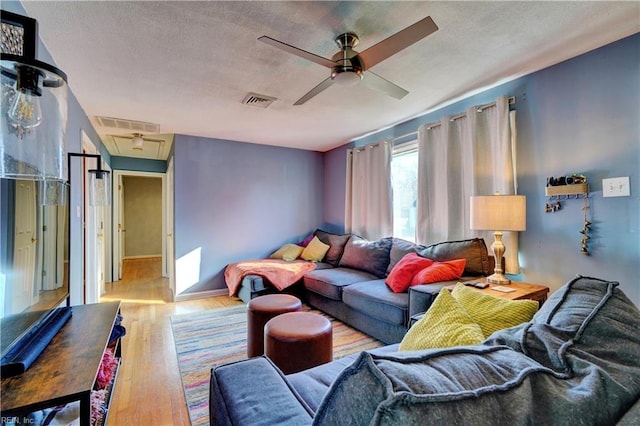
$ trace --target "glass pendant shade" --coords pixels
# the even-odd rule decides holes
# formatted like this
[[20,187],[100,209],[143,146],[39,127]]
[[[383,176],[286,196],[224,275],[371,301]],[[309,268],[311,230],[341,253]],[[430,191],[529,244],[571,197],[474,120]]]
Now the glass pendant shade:
[[66,181],[58,180],[44,180],[40,182],[40,188],[39,195],[40,197],[39,204],[45,206],[67,206],[68,183]]
[[105,170],[98,170],[94,169],[89,171],[89,204],[92,206],[104,206],[109,205],[111,197],[111,191],[110,172]]
[[65,74],[54,67],[36,60],[24,58],[14,55],[2,54],[1,67],[0,148],[0,177],[18,179],[45,180],[67,180],[66,159],[67,87]]

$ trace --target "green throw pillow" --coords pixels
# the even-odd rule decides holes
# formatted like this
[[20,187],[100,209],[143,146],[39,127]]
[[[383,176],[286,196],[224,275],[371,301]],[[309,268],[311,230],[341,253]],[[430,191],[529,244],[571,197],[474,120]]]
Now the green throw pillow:
[[495,297],[481,292],[458,283],[453,290],[452,295],[461,305],[466,311],[473,321],[479,325],[485,337],[487,337],[498,330],[518,325],[522,323],[530,321],[539,308],[539,302],[531,300],[511,300]]
[[485,340],[481,329],[473,320],[461,305],[454,298],[448,290],[442,289],[424,316],[409,329],[400,344],[399,349],[404,351],[470,345],[476,344]]

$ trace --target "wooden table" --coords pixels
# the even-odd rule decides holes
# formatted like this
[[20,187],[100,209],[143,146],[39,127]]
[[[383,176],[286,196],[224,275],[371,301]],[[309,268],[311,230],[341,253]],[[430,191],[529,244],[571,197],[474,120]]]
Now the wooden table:
[[111,302],[72,307],[72,316],[27,371],[20,375],[2,379],[0,384],[2,418],[22,416],[32,412],[76,401],[80,401],[80,425],[91,425],[91,393],[115,320],[120,308],[120,302]]
[[[515,281],[511,281],[511,283],[502,285],[494,284],[489,284],[489,287],[481,290],[471,286],[468,287],[473,289],[492,296],[512,300],[528,299],[538,301],[542,305],[546,300],[549,292],[549,288],[543,285]],[[501,292],[494,289],[496,287],[504,287],[516,290],[511,292]],[[472,280],[475,281],[481,281],[486,282],[486,278],[481,280]],[[454,285],[450,287],[453,289]]]

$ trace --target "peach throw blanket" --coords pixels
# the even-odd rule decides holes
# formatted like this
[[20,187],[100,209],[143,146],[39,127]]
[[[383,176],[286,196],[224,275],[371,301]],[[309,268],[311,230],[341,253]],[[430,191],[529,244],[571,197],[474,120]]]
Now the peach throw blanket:
[[247,275],[258,275],[266,279],[275,287],[280,291],[292,285],[302,278],[304,274],[316,268],[316,264],[302,260],[290,261],[286,261],[279,259],[260,259],[258,260],[244,261],[229,264],[225,270],[225,281],[228,288],[230,297],[236,295],[239,286],[243,277]]

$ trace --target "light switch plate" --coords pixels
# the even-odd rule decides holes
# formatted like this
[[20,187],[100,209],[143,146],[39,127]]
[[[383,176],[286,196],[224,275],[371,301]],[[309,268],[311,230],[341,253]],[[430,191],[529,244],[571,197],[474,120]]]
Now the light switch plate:
[[610,178],[602,180],[603,193],[603,197],[611,197],[630,196],[630,190],[629,177],[619,177],[617,178]]

